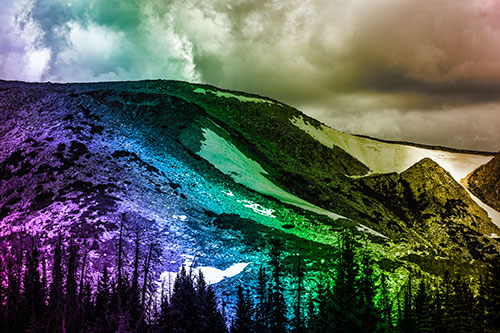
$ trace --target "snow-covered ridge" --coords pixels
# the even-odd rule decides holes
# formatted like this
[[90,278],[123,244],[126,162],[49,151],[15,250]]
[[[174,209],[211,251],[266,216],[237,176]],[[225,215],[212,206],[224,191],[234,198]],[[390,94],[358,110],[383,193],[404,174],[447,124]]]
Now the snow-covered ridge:
[[458,182],[478,167],[486,163],[495,156],[486,156],[427,149],[411,146],[382,142],[371,139],[346,134],[323,125],[319,129],[307,123],[301,118],[295,117],[291,121],[294,125],[298,127],[326,146],[330,147],[337,146],[341,148],[351,155],[358,159],[370,169],[372,173],[381,173],[402,172],[419,161],[424,158],[430,158],[450,173],[454,179]]
[[239,100],[240,102],[244,102],[263,103],[274,104],[274,102],[272,101],[260,98],[250,97],[245,96],[217,90],[216,91],[212,90],[209,90],[201,88],[197,88],[193,90],[193,92],[203,94],[207,94],[207,92],[213,94],[218,97],[229,98],[235,98]]
[[[296,126],[324,145],[328,147],[338,146],[367,166],[370,170],[370,174],[398,172],[399,174],[424,158],[430,158],[451,174],[451,175],[458,183],[470,173],[480,166],[486,163],[492,159],[494,155],[488,156],[429,149],[406,145],[379,141],[363,137],[356,136],[344,133],[323,125],[318,128],[306,123],[302,117],[295,117],[289,121]],[[470,195],[482,208],[486,210],[493,222],[500,227],[500,213],[479,200],[477,197]]]

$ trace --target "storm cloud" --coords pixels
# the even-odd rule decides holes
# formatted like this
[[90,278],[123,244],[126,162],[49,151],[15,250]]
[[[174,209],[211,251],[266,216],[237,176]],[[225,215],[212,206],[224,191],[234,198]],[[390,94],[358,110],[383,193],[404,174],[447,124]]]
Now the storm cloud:
[[6,0],[0,14],[3,24],[0,30],[0,77],[7,79],[66,81],[125,80],[152,78],[167,78],[208,83],[227,88],[247,91],[273,97],[293,105],[333,127],[342,130],[385,138],[484,150],[500,150],[500,34],[500,4],[496,1],[470,0],[356,0],[266,1],[138,0]]

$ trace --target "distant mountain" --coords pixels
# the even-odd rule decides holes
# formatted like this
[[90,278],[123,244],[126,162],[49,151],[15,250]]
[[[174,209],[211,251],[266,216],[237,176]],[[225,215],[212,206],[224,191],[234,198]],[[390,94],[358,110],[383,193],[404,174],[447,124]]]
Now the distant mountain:
[[500,211],[500,154],[497,155],[487,163],[481,166],[468,175],[464,182],[470,191],[484,202],[493,208]]
[[[297,252],[304,256],[310,274],[320,274],[339,246],[339,236],[347,231],[353,232],[374,259],[378,271],[386,271],[392,292],[398,293],[411,270],[440,277],[444,266],[457,268],[465,275],[478,275],[484,261],[500,256],[500,243],[492,234],[500,235],[498,211],[484,209],[486,203],[498,210],[499,157],[478,169],[468,179],[469,186],[479,199],[473,197],[457,182],[494,156],[385,142],[338,132],[292,108],[275,100],[245,93],[176,81],[150,81],[80,84],[35,84],[1,81],[0,86],[0,245],[4,250],[37,239],[43,251],[52,251],[58,239],[72,240],[93,259],[89,269],[98,271],[104,266],[114,267],[120,225],[124,225],[125,253],[133,253],[135,235],[139,234],[140,253],[144,255],[154,247],[156,261],[154,279],[159,283],[178,271],[182,263],[203,269],[209,282],[217,283],[218,290],[235,292],[238,281],[253,285],[260,265],[269,261],[266,245],[270,238],[282,239],[288,257]],[[131,265],[131,254],[125,261]]]

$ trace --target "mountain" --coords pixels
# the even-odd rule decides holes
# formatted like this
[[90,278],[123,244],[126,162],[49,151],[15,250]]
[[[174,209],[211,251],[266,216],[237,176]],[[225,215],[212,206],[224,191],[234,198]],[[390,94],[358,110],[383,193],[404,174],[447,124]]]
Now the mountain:
[[[387,273],[391,292],[398,294],[411,271],[418,271],[425,275],[442,276],[444,265],[460,272],[465,276],[478,276],[484,262],[500,256],[500,243],[492,234],[500,235],[498,213],[487,195],[472,197],[458,181],[494,157],[486,153],[446,150],[386,142],[341,133],[276,100],[250,94],[177,81],[154,81],[66,84],[8,82],[0,80],[0,186],[0,254],[37,240],[42,251],[50,253],[61,238],[67,247],[70,240],[92,259],[88,267],[96,284],[96,275],[104,266],[115,267],[117,245],[122,237],[126,263],[131,266],[136,238],[141,256],[154,252],[155,270],[152,278],[160,284],[171,279],[184,263],[202,269],[210,283],[216,283],[218,291],[234,294],[239,281],[254,286],[259,267],[269,261],[269,239],[280,239],[285,245],[286,263],[296,253],[301,253],[311,274],[320,274],[337,251],[340,237],[347,232],[354,232],[359,246],[365,247],[379,270]],[[491,179],[481,174],[478,179]]]
[[487,163],[479,167],[468,175],[464,181],[465,186],[475,195],[488,205],[497,210],[500,211],[500,154],[497,155]]

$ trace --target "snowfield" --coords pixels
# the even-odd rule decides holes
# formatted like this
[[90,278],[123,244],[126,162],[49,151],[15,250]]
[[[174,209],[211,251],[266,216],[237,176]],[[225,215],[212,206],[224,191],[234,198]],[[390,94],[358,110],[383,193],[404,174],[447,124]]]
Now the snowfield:
[[[256,191],[273,197],[284,203],[290,204],[312,212],[327,216],[335,220],[341,218],[346,219],[345,217],[319,207],[288,192],[279,187],[264,176],[267,172],[255,161],[246,156],[232,144],[209,129],[205,128],[203,132],[205,140],[203,141],[198,155],[207,160],[219,170],[225,174],[231,176],[236,182]],[[273,217],[272,211],[261,206],[256,209],[245,204],[245,207],[251,208],[262,215]],[[380,237],[385,237],[385,236],[363,225],[359,225],[358,230],[376,235]]]
[[[324,145],[328,147],[338,146],[367,166],[370,170],[369,174],[388,173],[401,173],[416,163],[424,158],[430,158],[451,174],[456,181],[461,184],[461,180],[481,165],[485,164],[492,159],[494,155],[488,156],[428,149],[394,143],[382,142],[367,138],[359,137],[338,131],[323,125],[319,129],[306,122],[302,117],[295,117],[290,121],[296,126]],[[500,213],[487,205],[471,194],[472,199],[487,212],[493,223],[500,227]]]
[[193,92],[202,94],[211,93],[218,97],[227,98],[235,98],[242,102],[263,103],[274,104],[274,102],[272,101],[260,98],[250,97],[240,95],[232,94],[234,93],[225,92],[217,90],[218,91],[209,90],[201,88],[197,88],[193,90]]

